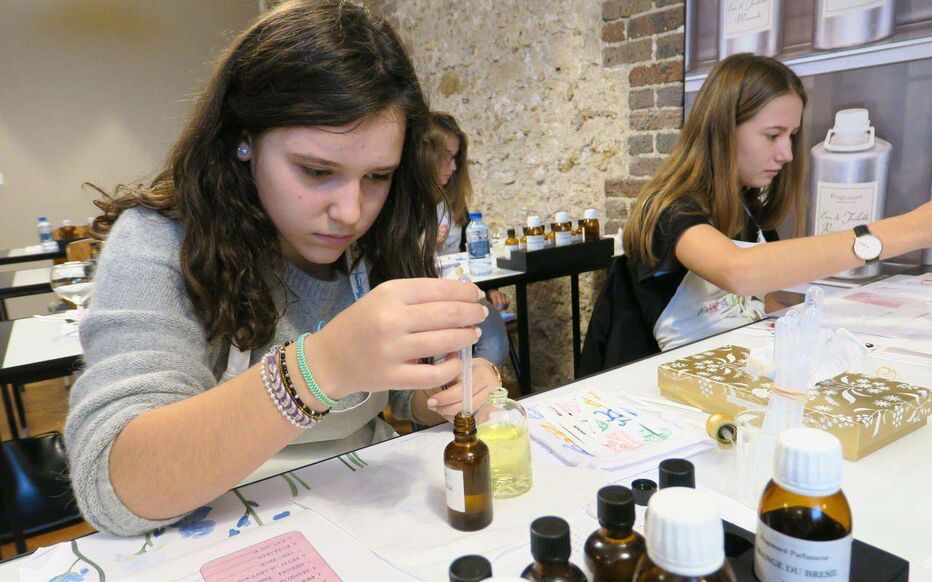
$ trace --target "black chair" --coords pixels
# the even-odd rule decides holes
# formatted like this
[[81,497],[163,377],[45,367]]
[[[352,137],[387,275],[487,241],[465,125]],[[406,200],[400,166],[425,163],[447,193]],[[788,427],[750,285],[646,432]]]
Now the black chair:
[[0,522],[0,543],[15,542],[18,553],[26,552],[25,537],[42,533],[80,522],[82,518],[73,494],[67,472],[67,464],[63,436],[58,432],[50,432],[41,435],[3,442],[0,454],[0,500],[3,510]]
[[632,283],[625,255],[615,259],[593,309],[576,372],[577,379],[637,360],[661,352],[651,329],[646,323]]

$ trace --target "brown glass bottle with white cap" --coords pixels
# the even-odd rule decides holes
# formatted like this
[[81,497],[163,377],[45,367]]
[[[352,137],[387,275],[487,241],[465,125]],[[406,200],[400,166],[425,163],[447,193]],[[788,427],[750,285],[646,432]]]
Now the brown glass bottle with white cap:
[[601,228],[599,223],[597,210],[593,208],[585,209],[584,218],[582,223],[583,235],[583,242],[592,242],[600,239],[601,233]]
[[634,578],[634,582],[735,582],[733,571],[725,559],[724,544],[724,532],[721,517],[712,498],[694,489],[683,487],[668,487],[651,496],[648,506],[646,530],[646,553],[639,561]]
[[536,215],[532,215],[527,217],[527,230],[525,231],[526,247],[527,252],[537,251],[545,248],[544,231],[540,217]]
[[840,440],[827,432],[810,428],[801,427],[786,430],[779,434],[774,459],[774,475],[761,497],[755,547],[755,573],[762,582],[790,582],[818,580],[845,582],[849,581],[852,540],[852,514],[846,498],[841,489],[842,460]]

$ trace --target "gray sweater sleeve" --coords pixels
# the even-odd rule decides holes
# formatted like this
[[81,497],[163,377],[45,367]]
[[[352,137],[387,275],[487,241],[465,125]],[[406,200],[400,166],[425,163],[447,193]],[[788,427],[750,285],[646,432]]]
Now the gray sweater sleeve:
[[89,312],[80,325],[80,335],[85,361],[85,369],[71,391],[69,413],[65,429],[71,479],[78,503],[86,519],[98,529],[120,535],[138,534],[174,521],[150,521],[133,514],[116,495],[109,477],[109,459],[112,443],[125,426],[138,415],[201,393],[215,385],[216,380],[209,366],[208,347],[202,327],[193,313],[186,294],[178,260],[180,233],[178,225],[152,211],[132,208],[122,214],[108,239],[97,269],[94,294]]

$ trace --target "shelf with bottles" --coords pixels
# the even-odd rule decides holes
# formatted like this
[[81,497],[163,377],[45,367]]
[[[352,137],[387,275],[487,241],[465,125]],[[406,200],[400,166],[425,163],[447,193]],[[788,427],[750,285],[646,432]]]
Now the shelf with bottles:
[[[720,13],[718,0],[703,0],[702,7],[707,10],[699,13],[697,0],[687,0],[685,93],[695,93],[700,89],[708,73],[724,52],[739,52],[747,50],[761,54],[771,54],[785,63],[802,77],[932,58],[932,3],[906,0],[887,5],[895,7],[895,21],[886,24],[893,34],[876,33],[878,26],[883,27],[883,22],[867,22],[872,18],[877,21],[881,2],[845,0],[839,3],[854,6],[874,6],[875,10],[864,17],[862,40],[873,39],[858,44],[856,35],[826,43],[831,47],[837,42],[838,48],[815,49],[813,42],[817,13],[828,1],[813,2],[809,0],[765,0],[754,4],[755,10],[764,5],[770,12],[762,17],[759,13],[754,14],[764,22],[771,18],[769,29],[766,24],[749,29],[753,38],[744,38],[739,42],[723,39],[719,33],[725,16]],[[816,31],[821,37],[820,43],[826,44],[825,32]],[[730,3],[737,0],[719,0]],[[845,26],[846,32],[854,27]]]

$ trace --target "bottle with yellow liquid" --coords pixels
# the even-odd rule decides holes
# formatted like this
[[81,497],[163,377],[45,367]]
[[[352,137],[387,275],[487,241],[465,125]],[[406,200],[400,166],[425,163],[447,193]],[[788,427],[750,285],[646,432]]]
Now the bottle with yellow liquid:
[[517,402],[509,398],[506,388],[498,387],[490,391],[489,400],[477,411],[478,436],[489,448],[491,464],[493,498],[498,499],[516,497],[528,491],[532,485],[532,477],[530,443],[527,416],[523,407]]

